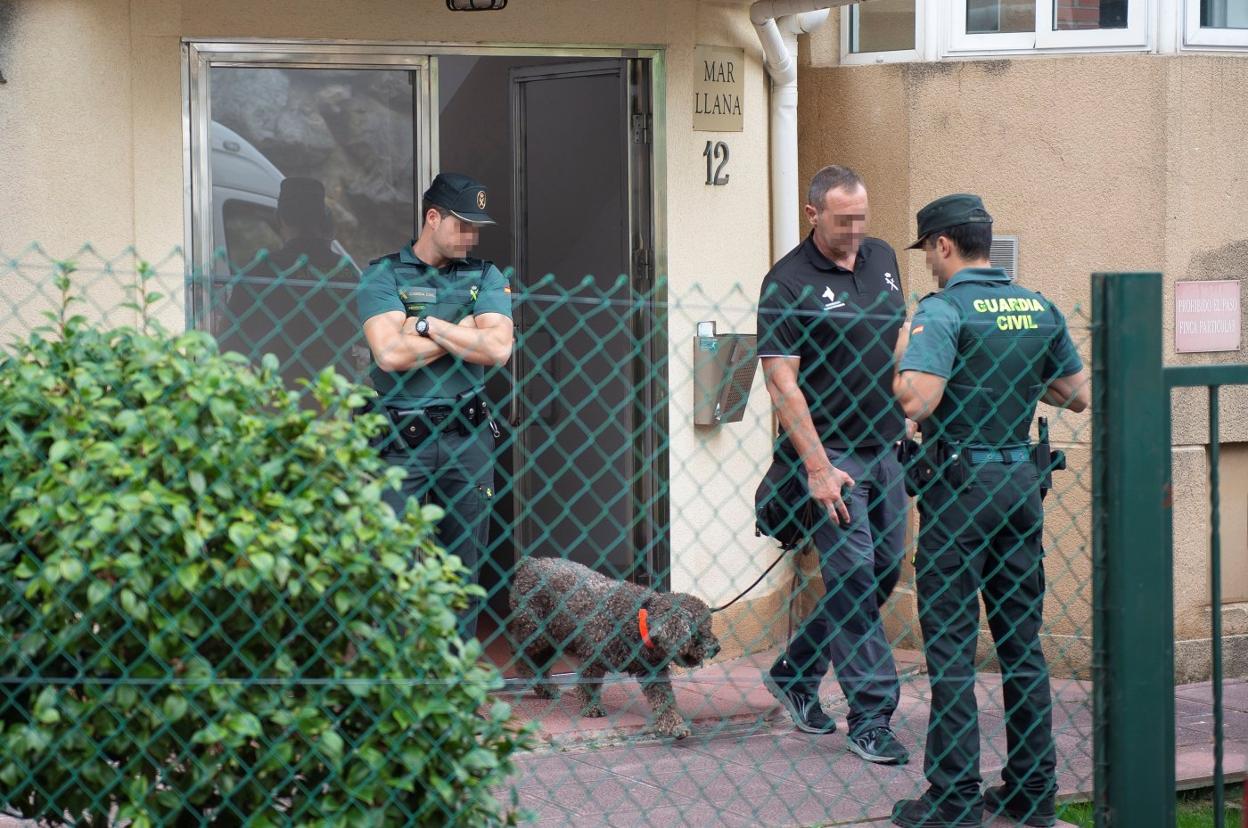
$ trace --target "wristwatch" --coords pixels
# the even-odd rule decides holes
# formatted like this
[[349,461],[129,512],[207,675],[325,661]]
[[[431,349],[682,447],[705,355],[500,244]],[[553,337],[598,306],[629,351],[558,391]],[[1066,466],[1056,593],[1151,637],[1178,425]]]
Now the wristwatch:
[[414,330],[417,335],[424,337],[429,337],[429,325],[427,317],[421,316],[414,325]]

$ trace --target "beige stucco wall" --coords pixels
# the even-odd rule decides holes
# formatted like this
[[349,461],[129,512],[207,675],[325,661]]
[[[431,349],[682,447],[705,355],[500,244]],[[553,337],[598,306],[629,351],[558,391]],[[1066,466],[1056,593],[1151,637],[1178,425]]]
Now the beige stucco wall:
[[[150,260],[160,260],[185,243],[182,39],[300,39],[369,42],[658,47],[663,50],[667,78],[657,185],[667,215],[658,232],[665,238],[671,301],[669,373],[673,586],[719,602],[747,587],[769,562],[772,546],[752,536],[752,494],[769,454],[770,407],[759,378],[744,422],[715,429],[695,429],[692,424],[691,342],[697,320],[718,319],[720,331],[754,332],[753,302],[770,259],[766,84],[758,41],[742,0],[646,0],[586,3],[581,0],[516,0],[502,13],[448,13],[443,0],[338,0],[334,2],[217,0],[21,0],[0,48],[8,84],[0,87],[0,131],[4,172],[0,177],[0,254],[15,256],[31,242],[39,242],[52,258],[71,258],[85,241],[110,258],[132,245]],[[692,90],[695,44],[743,47],[747,53],[744,132],[720,134],[692,130]],[[0,286],[9,297],[30,294],[32,277],[46,277],[48,258],[31,253],[17,273],[0,267]],[[706,186],[703,146],[711,138],[731,145],[730,185]],[[786,579],[783,566],[754,593],[761,603],[747,612],[752,628],[764,629]],[[181,263],[175,258],[162,267],[171,302],[163,306],[166,323],[181,325]],[[87,275],[95,306],[115,309],[122,296],[121,277]],[[30,303],[18,317],[0,307],[0,318],[8,329],[26,327],[37,318]],[[89,254],[76,257],[85,268],[94,262]]]
[[[1090,352],[1089,274],[1094,271],[1161,270],[1165,275],[1165,353],[1168,364],[1246,360],[1248,353],[1176,355],[1173,348],[1173,284],[1176,280],[1243,278],[1248,270],[1248,228],[1242,220],[1242,205],[1248,202],[1248,145],[1241,139],[1248,114],[1248,58],[1192,54],[1168,57],[1138,55],[1066,56],[853,67],[808,65],[802,74],[802,176],[833,160],[861,169],[871,188],[874,232],[900,247],[912,239],[915,211],[930,199],[953,191],[979,192],[995,218],[995,233],[1018,236],[1020,281],[1045,293],[1066,311],[1085,360]],[[1060,476],[1047,505],[1048,566],[1047,649],[1056,662],[1080,673],[1088,662],[1091,629],[1089,417],[1065,414],[1053,418],[1054,437],[1070,451],[1071,470]],[[1194,645],[1178,647],[1181,673],[1199,674],[1199,639],[1209,637],[1208,552],[1207,417],[1202,391],[1175,394],[1174,428],[1176,635]],[[1248,405],[1243,388],[1222,390],[1222,442],[1248,441]],[[902,261],[907,289],[921,295],[934,287],[919,254]],[[808,52],[812,63],[829,62],[831,33],[820,33]],[[1231,468],[1223,493],[1241,496],[1245,486],[1243,466]],[[1244,604],[1227,606],[1228,630],[1244,616]],[[1248,568],[1241,542],[1227,567]]]

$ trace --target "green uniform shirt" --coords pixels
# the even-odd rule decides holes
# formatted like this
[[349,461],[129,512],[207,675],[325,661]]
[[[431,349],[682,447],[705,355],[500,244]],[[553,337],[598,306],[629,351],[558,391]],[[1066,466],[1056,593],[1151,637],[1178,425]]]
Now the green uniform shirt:
[[1042,295],[1015,284],[1001,268],[963,268],[941,290],[922,299],[912,323],[909,344],[899,366],[900,371],[915,370],[948,379],[945,396],[932,417],[936,425],[950,438],[992,444],[1025,439],[1035,406],[1047,385],[1055,379],[1077,373],[1083,366],[1061,312]]
[[[506,277],[491,263],[475,259],[455,261],[441,268],[434,268],[417,259],[410,244],[396,253],[374,261],[361,276],[356,300],[361,323],[379,314],[396,311],[405,312],[407,316],[430,316],[456,324],[469,315],[499,313],[511,318],[512,312],[510,289]],[[399,408],[436,404],[450,404],[458,394],[483,387],[484,366],[466,362],[451,353],[428,365],[402,372],[385,372],[374,363],[371,373],[372,382],[383,404]]]

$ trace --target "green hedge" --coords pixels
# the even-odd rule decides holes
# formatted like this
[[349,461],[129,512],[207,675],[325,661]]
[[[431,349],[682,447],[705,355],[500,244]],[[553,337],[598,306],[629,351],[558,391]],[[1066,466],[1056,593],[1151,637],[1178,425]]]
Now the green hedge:
[[496,670],[479,664],[480,646],[457,638],[455,612],[468,598],[460,563],[432,544],[436,508],[413,509],[401,520],[381,500],[382,489],[396,481],[366,442],[381,418],[349,415],[368,393],[328,370],[298,392],[283,387],[272,356],[256,371],[238,354],[219,354],[211,337],[195,332],[170,337],[148,321],[147,269],[134,328],[99,329],[70,314],[72,266],[61,266],[62,308],[50,325],[11,347],[0,366],[0,487],[9,494],[0,508],[0,805],[25,817],[92,823],[253,825],[476,824],[514,820],[516,815],[496,798],[526,737],[509,725],[510,709],[489,696],[501,684]]

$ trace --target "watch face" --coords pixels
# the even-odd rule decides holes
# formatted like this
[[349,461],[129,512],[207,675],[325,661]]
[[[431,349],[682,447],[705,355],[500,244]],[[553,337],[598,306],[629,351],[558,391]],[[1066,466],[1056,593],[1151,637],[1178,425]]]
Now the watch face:
[[415,330],[419,335],[426,336],[428,329],[428,320],[423,318],[418,320],[415,326]]

